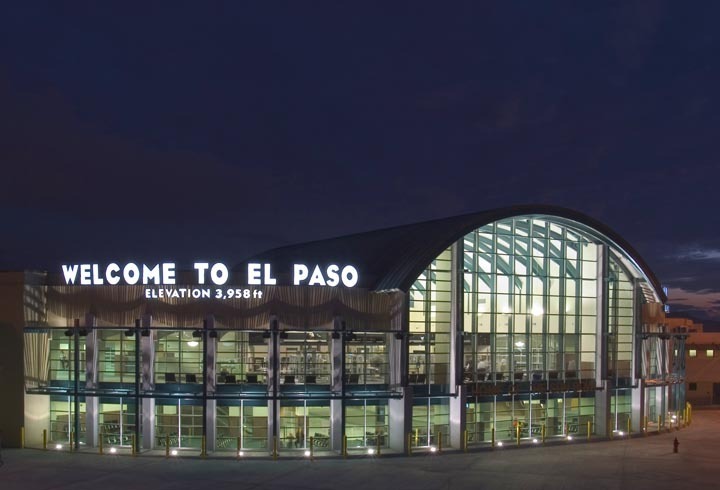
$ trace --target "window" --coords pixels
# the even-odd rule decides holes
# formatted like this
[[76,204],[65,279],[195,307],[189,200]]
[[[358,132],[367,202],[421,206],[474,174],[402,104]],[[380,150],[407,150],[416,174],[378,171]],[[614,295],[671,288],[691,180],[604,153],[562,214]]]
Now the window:
[[694,349],[690,349],[689,352],[689,357],[696,357],[697,355],[697,351]]
[[689,385],[689,391],[696,391],[697,389],[697,383],[695,382],[690,382]]
[[707,349],[706,352],[706,356],[709,358],[713,358],[714,356],[714,350],[712,349]]

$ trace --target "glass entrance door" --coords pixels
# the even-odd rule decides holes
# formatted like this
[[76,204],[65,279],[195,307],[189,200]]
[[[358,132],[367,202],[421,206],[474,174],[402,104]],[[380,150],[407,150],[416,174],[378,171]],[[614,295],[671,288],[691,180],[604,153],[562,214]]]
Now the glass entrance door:
[[305,400],[301,401],[282,401],[280,411],[280,448],[285,449],[309,449],[310,437],[313,437],[314,449],[326,449],[330,447],[330,406],[328,400],[310,401]]
[[[120,397],[120,398],[101,400],[99,411],[99,423],[100,435],[103,439],[103,443],[108,446],[114,446],[129,447],[132,443],[132,436],[135,430],[135,405],[134,400]],[[138,441],[138,448],[141,442]]]

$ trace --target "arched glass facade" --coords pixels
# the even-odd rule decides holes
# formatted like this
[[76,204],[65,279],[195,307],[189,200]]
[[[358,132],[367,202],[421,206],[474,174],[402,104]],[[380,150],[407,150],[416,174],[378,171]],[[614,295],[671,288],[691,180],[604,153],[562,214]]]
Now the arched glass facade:
[[206,302],[200,315],[190,302],[142,303],[140,289],[106,289],[105,297],[87,288],[28,287],[27,296],[33,298],[34,323],[26,328],[25,345],[27,402],[42,416],[27,421],[34,435],[46,429],[49,445],[95,448],[101,445],[152,451],[169,449],[233,454],[238,450],[290,456],[311,447],[318,452],[405,451],[434,447],[480,447],[506,441],[529,444],[540,438],[601,437],[652,430],[678,423],[683,418],[683,336],[672,334],[662,325],[662,299],[644,271],[627,252],[597,229],[564,217],[533,213],[498,219],[446,240],[406,290],[354,290],[295,287],[268,289],[266,302],[223,304]]

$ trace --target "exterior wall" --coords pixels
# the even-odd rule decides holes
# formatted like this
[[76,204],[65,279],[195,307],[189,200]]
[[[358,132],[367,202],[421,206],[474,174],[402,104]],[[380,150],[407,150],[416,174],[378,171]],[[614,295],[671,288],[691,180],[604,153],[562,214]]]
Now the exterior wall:
[[[720,394],[714,394],[715,385],[720,385],[720,333],[711,333],[692,333],[687,340],[686,349],[686,391],[687,401],[695,405],[720,404]],[[712,351],[714,356],[708,357],[707,352]],[[691,390],[691,383],[695,385],[695,390]],[[695,351],[695,356],[691,356],[691,351]]]
[[20,447],[20,432],[24,422],[24,418],[23,331],[24,324],[23,297],[23,288],[25,281],[25,274],[21,272],[1,272],[0,277],[0,379],[2,383],[3,394],[0,406],[0,431],[2,435],[2,443],[4,447]]
[[[273,319],[246,329],[231,322],[213,329],[213,316],[206,316],[204,327],[194,323],[154,322],[142,308],[116,315],[116,322],[88,314],[87,305],[77,305],[64,316],[48,310],[40,327],[28,328],[28,343],[48,358],[47,374],[26,396],[26,422],[35,446],[42,429],[49,429],[50,442],[64,444],[72,440],[87,447],[95,447],[100,436],[108,443],[128,447],[131,432],[143,449],[161,449],[167,444],[198,451],[205,433],[209,450],[234,451],[238,437],[243,449],[272,452],[276,443],[281,454],[306,448],[312,435],[318,448],[340,451],[344,434],[353,450],[381,447],[397,451],[438,446],[478,445],[507,440],[594,435],[603,437],[627,430],[637,433],[649,413],[651,424],[665,425],[682,407],[672,395],[682,367],[674,357],[682,354],[684,336],[669,336],[661,317],[642,316],[644,309],[663,311],[656,298],[647,298],[648,285],[619,249],[591,231],[547,218],[519,217],[493,223],[473,231],[439,254],[423,271],[403,298],[401,320],[387,314],[365,331],[340,318],[303,329]],[[119,323],[142,315],[138,326]],[[83,396],[86,389],[101,396]],[[22,293],[14,304],[23,305]]]

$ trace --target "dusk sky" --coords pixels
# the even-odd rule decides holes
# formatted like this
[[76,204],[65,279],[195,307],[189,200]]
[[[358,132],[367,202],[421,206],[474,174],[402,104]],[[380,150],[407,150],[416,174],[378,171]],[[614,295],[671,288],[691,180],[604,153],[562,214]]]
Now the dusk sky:
[[718,210],[720,170],[720,2],[284,2],[13,2],[0,5],[0,163],[2,167],[0,269],[58,269],[60,263],[213,259],[229,263],[276,246],[518,204],[544,203],[573,208],[607,224],[631,243],[669,289],[673,312],[720,320],[720,246]]

